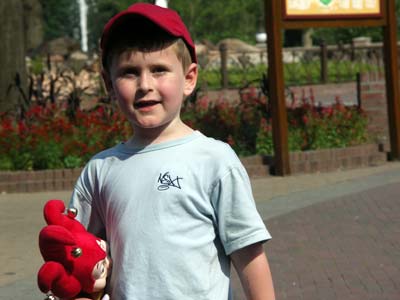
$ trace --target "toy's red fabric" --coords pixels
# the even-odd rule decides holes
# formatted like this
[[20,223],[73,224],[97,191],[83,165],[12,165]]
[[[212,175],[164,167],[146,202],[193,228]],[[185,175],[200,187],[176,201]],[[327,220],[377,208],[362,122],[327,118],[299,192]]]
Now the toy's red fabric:
[[71,298],[77,295],[81,291],[89,293],[93,293],[94,280],[92,274],[95,265],[100,261],[106,258],[107,253],[100,245],[101,240],[85,230],[84,226],[77,221],[74,214],[64,214],[65,208],[63,201],[59,200],[49,200],[44,207],[44,216],[48,225],[42,229],[39,235],[39,247],[45,263],[38,272],[38,285],[41,291],[45,293],[51,291],[55,296],[63,298]]

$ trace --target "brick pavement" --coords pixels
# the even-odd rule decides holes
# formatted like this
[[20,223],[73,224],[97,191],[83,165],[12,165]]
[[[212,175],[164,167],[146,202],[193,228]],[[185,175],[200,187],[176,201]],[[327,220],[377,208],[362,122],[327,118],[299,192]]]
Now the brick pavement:
[[268,253],[275,284],[278,299],[305,299],[309,300],[330,299],[393,299],[400,299],[400,190],[398,182],[355,194],[313,205],[288,214],[270,219],[266,223],[274,238],[266,248]]
[[[286,212],[282,212],[280,206],[268,216],[264,214],[265,222],[273,237],[265,246],[272,272],[277,299],[294,300],[327,300],[334,299],[367,300],[396,300],[400,298],[400,168],[384,173],[376,174],[319,188],[315,185],[311,191],[299,191],[293,194],[280,196],[279,200],[285,203]],[[236,275],[233,271],[234,278],[233,284],[236,300],[245,299]],[[298,201],[309,197],[306,207],[298,203],[295,209],[291,203],[290,196]],[[262,211],[273,204],[274,199],[264,203],[258,203]],[[287,213],[291,205],[293,210]]]
[[[323,300],[335,299],[380,300],[400,299],[400,206],[400,162],[380,167],[331,173],[260,179],[252,181],[254,192],[260,212],[273,236],[273,240],[264,245],[270,261],[278,299],[292,299]],[[21,194],[0,194],[0,229],[0,261],[2,268],[0,275],[0,300],[31,299],[42,299],[42,295],[38,292],[35,281],[36,273],[42,262],[37,247],[37,234],[43,225],[41,213],[44,202],[51,198],[68,199],[69,191],[61,192]],[[236,300],[245,299],[234,273],[233,286]]]

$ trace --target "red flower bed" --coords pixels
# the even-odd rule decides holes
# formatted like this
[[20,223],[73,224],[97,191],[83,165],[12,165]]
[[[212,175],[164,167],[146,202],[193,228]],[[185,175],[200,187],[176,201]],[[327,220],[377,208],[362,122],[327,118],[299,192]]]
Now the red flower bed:
[[49,104],[45,106],[34,105],[27,111],[23,120],[16,120],[12,117],[5,115],[0,115],[0,169],[7,170],[21,170],[67,168],[82,167],[92,155],[125,139],[131,134],[131,129],[124,116],[116,110],[107,106],[100,106],[89,111],[76,111],[73,117],[67,115],[67,110],[54,104]]
[[[81,167],[96,153],[128,138],[132,132],[129,124],[119,110],[108,104],[99,104],[96,108],[85,111],[79,109],[75,111],[61,105],[47,103],[46,105],[32,105],[26,112],[22,120],[4,114],[0,116],[0,170],[20,170],[70,168]],[[182,118],[187,124],[209,136],[228,142],[239,155],[273,154],[271,111],[265,97],[259,97],[253,88],[241,95],[241,101],[235,104],[224,99],[213,101],[204,96],[193,102],[187,102],[182,109]],[[292,151],[344,147],[360,144],[367,141],[367,116],[358,108],[345,106],[337,99],[336,103],[329,107],[320,107],[314,104],[312,97],[307,98],[303,95],[298,102],[295,98],[288,108],[289,140],[289,149]]]

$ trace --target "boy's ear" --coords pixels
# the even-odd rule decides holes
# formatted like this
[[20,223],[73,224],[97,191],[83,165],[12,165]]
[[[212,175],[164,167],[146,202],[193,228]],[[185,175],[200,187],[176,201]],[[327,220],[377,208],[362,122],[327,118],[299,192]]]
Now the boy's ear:
[[184,93],[185,97],[189,96],[193,91],[195,88],[197,83],[198,73],[198,69],[197,64],[193,63],[188,67],[188,68],[185,75],[185,84]]

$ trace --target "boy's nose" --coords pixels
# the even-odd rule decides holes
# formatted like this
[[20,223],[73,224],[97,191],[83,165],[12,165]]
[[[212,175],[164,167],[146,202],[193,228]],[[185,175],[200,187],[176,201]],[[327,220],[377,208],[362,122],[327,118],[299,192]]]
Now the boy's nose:
[[148,72],[144,72],[140,75],[139,84],[139,89],[145,92],[146,92],[152,89],[152,79],[153,81],[151,74],[147,73]]

